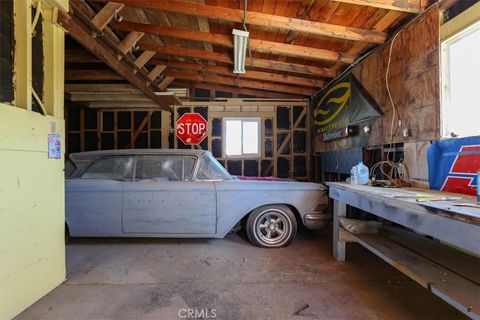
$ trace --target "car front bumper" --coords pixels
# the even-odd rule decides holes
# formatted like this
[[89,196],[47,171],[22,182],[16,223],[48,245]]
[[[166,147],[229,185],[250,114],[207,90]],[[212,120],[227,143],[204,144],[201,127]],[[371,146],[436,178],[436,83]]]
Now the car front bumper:
[[321,229],[332,219],[332,215],[321,211],[313,211],[315,212],[310,212],[305,215],[304,218],[304,224],[308,229],[313,230],[317,230]]

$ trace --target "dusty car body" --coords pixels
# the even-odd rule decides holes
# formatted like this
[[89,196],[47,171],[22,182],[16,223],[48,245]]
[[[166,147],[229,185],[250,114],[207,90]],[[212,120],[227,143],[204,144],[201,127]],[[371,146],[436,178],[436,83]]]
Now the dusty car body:
[[[161,237],[222,238],[244,218],[257,208],[274,205],[288,207],[304,225],[313,229],[321,227],[329,217],[324,211],[327,203],[326,188],[322,184],[288,181],[264,181],[242,180],[232,177],[208,151],[196,150],[151,150],[119,150],[76,153],[70,155],[70,160],[73,164],[67,175],[65,186],[66,198],[66,223],[71,236],[92,237]],[[270,215],[264,217],[264,222],[261,226],[263,234],[281,234],[282,221]],[[276,222],[277,230],[272,226]],[[284,224],[290,222],[283,220]]]

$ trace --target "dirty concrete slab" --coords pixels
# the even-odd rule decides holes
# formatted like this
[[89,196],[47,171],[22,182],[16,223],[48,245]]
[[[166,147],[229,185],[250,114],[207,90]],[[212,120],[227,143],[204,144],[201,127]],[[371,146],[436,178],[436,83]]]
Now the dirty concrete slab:
[[346,263],[340,263],[334,260],[331,254],[331,234],[303,231],[290,247],[279,249],[262,249],[254,247],[238,235],[231,235],[222,240],[185,239],[74,239],[67,245],[67,281],[17,317],[17,320],[51,320],[70,319],[74,320],[127,319],[149,320],[190,319],[188,312],[197,318],[212,319],[293,319],[298,320],[321,319],[464,319],[460,313],[364,249],[351,243]]

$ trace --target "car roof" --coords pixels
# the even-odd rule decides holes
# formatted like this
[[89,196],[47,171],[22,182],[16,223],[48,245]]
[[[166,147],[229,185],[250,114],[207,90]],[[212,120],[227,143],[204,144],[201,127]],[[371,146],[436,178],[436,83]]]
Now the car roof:
[[92,151],[75,153],[71,153],[69,156],[70,160],[74,162],[87,162],[91,161],[96,158],[105,156],[126,155],[159,155],[163,154],[180,155],[190,155],[199,156],[210,152],[205,150],[189,149],[122,149],[120,150],[110,150]]

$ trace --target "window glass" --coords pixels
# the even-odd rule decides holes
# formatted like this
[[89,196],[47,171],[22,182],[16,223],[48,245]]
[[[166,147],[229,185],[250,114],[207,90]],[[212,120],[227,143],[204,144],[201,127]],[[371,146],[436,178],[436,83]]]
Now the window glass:
[[218,162],[215,158],[208,156],[203,156],[200,160],[200,164],[197,175],[197,180],[226,180],[230,178],[229,174],[226,171]]
[[98,179],[109,180],[124,181],[130,179],[133,165],[133,158],[129,157],[108,157],[97,161],[92,165],[88,168],[81,178],[86,179]]
[[225,118],[225,156],[259,156],[260,152],[259,145],[259,130],[260,120],[257,118]]
[[195,166],[195,162],[196,158],[194,157],[186,157],[188,156],[184,157],[184,181],[189,181],[193,180],[193,175]]
[[443,135],[447,137],[480,135],[480,129],[480,51],[480,22],[477,23],[448,39],[442,45],[442,79],[443,97],[442,102],[443,110],[442,114],[443,130]]
[[161,182],[162,181],[182,181],[182,169],[183,163],[182,156],[160,155],[147,155],[143,156],[138,156],[137,158],[136,175],[135,180],[148,180]]

